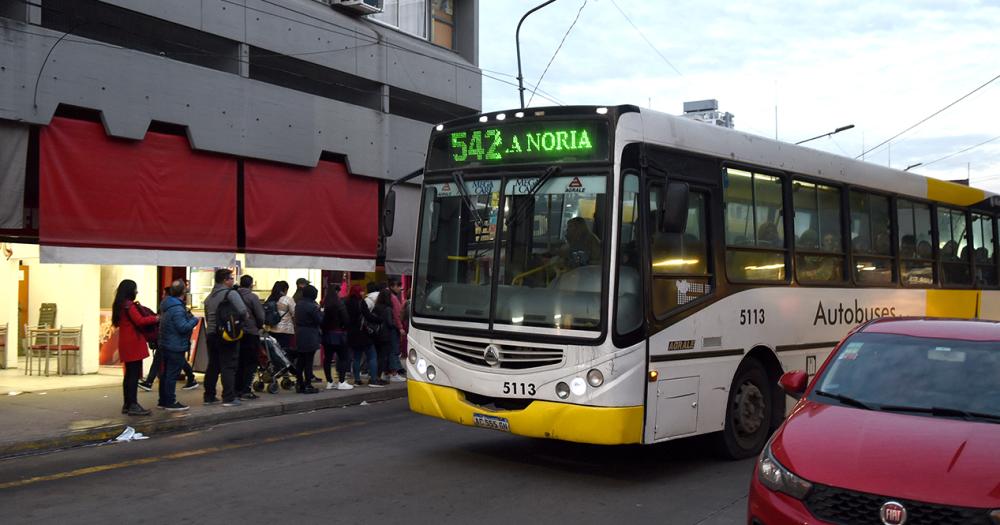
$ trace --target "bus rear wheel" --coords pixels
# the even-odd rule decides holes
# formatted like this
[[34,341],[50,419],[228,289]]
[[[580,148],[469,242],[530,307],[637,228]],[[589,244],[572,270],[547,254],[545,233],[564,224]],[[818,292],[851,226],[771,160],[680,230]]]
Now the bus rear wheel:
[[742,459],[758,454],[766,442],[770,433],[773,394],[763,367],[757,360],[751,359],[742,364],[738,370],[729,391],[725,425],[718,439],[721,454],[731,459]]

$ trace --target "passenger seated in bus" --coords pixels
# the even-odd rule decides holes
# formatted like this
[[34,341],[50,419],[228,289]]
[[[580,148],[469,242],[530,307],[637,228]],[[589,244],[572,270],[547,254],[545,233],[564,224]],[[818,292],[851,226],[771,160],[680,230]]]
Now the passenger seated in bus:
[[819,239],[817,232],[811,228],[804,231],[799,237],[796,247],[797,249],[808,250],[817,250],[819,247],[818,243]]
[[900,244],[900,257],[905,258],[914,258],[916,251],[916,247],[915,236],[908,234],[901,237]]
[[916,254],[917,258],[924,259],[931,259],[933,254],[932,253],[932,247],[930,243],[926,240],[922,240],[918,242],[916,249]]
[[775,247],[782,247],[783,244],[779,235],[779,232],[776,224],[769,222],[765,222],[758,227],[758,246]]
[[822,245],[821,247],[823,252],[841,252],[842,250],[839,237],[831,233],[826,233],[823,237]]
[[567,221],[566,232],[566,243],[557,253],[561,261],[562,266],[573,268],[594,264],[599,264],[602,258],[601,241],[587,226],[586,221],[581,217],[575,217]]
[[985,247],[980,247],[975,250],[975,262],[978,264],[988,264],[992,262],[990,257],[989,250]]
[[876,235],[873,248],[875,254],[887,255],[891,254],[891,246],[890,235],[888,231],[879,231]]
[[954,262],[958,261],[957,252],[957,243],[953,240],[948,240],[941,248],[941,260],[947,262]]

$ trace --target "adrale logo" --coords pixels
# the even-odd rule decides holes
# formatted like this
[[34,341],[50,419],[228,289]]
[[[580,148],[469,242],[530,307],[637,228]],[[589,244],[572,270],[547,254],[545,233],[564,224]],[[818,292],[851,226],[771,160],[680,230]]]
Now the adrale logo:
[[895,306],[861,306],[855,298],[852,307],[849,303],[846,307],[843,303],[838,303],[836,307],[830,306],[826,308],[820,300],[814,319],[813,325],[823,324],[828,326],[844,324],[860,324],[881,317],[896,317]]

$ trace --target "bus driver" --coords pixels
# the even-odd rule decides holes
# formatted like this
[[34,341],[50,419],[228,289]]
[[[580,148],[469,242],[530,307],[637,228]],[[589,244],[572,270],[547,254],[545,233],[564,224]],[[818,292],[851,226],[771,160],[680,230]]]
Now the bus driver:
[[591,264],[598,264],[601,259],[601,247],[599,238],[590,231],[583,217],[575,217],[567,220],[566,233],[566,244],[558,250],[557,254],[560,259],[562,265],[568,268],[574,268]]

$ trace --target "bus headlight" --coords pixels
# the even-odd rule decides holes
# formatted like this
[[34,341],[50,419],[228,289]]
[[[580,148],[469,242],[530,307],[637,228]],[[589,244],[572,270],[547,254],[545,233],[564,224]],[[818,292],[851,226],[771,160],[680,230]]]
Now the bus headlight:
[[564,382],[560,382],[556,386],[556,395],[561,399],[567,399],[570,393],[570,389],[569,385]]
[[408,361],[412,364],[415,364],[417,360],[417,354],[415,350],[416,349],[411,348],[408,352],[407,357]]
[[426,361],[423,359],[419,359],[416,364],[417,369],[420,374],[425,374],[427,370],[428,366]]
[[570,383],[570,388],[573,394],[578,396],[583,395],[586,391],[586,383],[583,378],[578,377],[573,379]]
[[426,375],[429,380],[432,381],[436,378],[436,371],[435,367],[431,366],[428,366],[426,370]]
[[587,375],[587,380],[590,385],[595,388],[599,387],[603,384],[604,380],[603,374],[600,370],[596,369],[591,369]]

